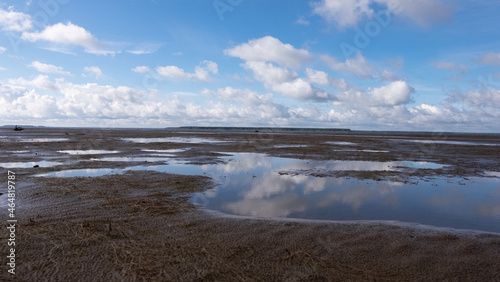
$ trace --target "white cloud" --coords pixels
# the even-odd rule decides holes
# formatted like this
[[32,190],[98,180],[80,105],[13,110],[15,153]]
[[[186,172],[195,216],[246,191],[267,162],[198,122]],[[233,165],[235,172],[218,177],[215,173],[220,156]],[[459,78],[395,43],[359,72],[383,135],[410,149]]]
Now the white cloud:
[[437,61],[439,62],[434,62],[433,61],[432,66],[437,69],[442,69],[450,71],[456,71],[461,73],[465,73],[469,71],[471,69],[465,65],[461,64],[457,64],[449,62]]
[[500,66],[500,53],[487,53],[483,55],[476,61],[480,64],[496,66]]
[[66,71],[64,71],[62,67],[49,64],[45,64],[38,61],[35,61],[30,64],[27,66],[34,68],[38,71],[44,73],[52,73],[64,75],[70,75],[70,73]]
[[485,89],[477,91],[470,91],[466,93],[461,95],[463,100],[466,104],[470,106],[483,108],[485,107],[500,108],[500,90],[494,89]]
[[320,0],[322,1],[312,3],[313,13],[320,16],[330,23],[334,23],[337,27],[341,29],[355,26],[364,19],[370,19],[376,13],[374,9],[377,5],[383,5],[383,8],[396,15],[407,18],[421,26],[426,26],[447,20],[450,18],[453,12],[453,7],[445,4],[441,1],[437,0],[422,0],[418,1],[408,0]]
[[37,77],[32,80],[28,80],[23,78],[14,79],[10,79],[9,82],[11,84],[21,86],[27,86],[34,87],[40,89],[44,89],[53,91],[57,91],[59,90],[58,86],[54,83],[50,81],[49,77],[46,75],[38,75]]
[[83,73],[82,75],[86,77],[92,77],[96,79],[100,79],[100,78],[104,77],[104,74],[100,68],[96,66],[88,66],[83,69]]
[[131,70],[137,73],[146,73],[150,71],[148,67],[146,66],[138,66],[133,69]]
[[205,95],[211,95],[220,99],[225,100],[233,100],[240,101],[245,104],[254,105],[265,104],[269,103],[272,99],[272,94],[262,95],[248,89],[237,89],[230,87],[224,87],[226,88],[221,88],[214,92],[208,89],[204,89],[201,93]]
[[399,76],[392,72],[387,70],[382,70],[384,71],[380,72],[379,76],[381,80],[390,81],[396,81],[402,79]]
[[157,51],[161,46],[161,44],[157,44],[149,43],[148,44],[144,43],[146,44],[141,44],[134,49],[130,50],[126,51],[131,54],[138,55],[151,54]]
[[311,55],[307,50],[294,48],[292,45],[283,43],[279,40],[271,36],[267,36],[257,39],[251,40],[247,43],[241,44],[233,48],[224,50],[225,54],[233,57],[237,57],[246,61],[269,62],[274,62],[285,67],[298,68],[311,59]]
[[171,66],[157,67],[156,70],[159,75],[170,78],[185,79],[192,79],[204,82],[208,82],[210,79],[210,74],[218,74],[218,67],[216,63],[211,61],[206,60],[202,62],[201,61],[200,65],[195,67],[195,73],[186,73],[183,69],[176,66]]
[[304,16],[301,16],[297,19],[296,24],[304,25],[305,26],[309,26],[310,24],[311,23],[307,20],[306,20]]
[[329,78],[327,73],[322,71],[315,70],[308,68],[307,67],[306,72],[307,78],[309,82],[316,83],[323,86],[329,86],[342,89],[347,89],[348,85],[346,81],[342,79]]
[[21,32],[26,31],[31,29],[33,25],[33,21],[30,15],[19,12],[16,12],[11,9],[7,11],[0,8],[0,26],[2,30],[7,31],[12,31]]
[[0,71],[6,71],[7,69],[3,67],[0,67]]
[[309,82],[304,79],[299,77],[297,73],[288,70],[284,68],[278,67],[271,63],[252,61],[247,61],[243,66],[247,69],[253,70],[254,78],[259,81],[264,83],[265,87],[273,90],[289,97],[299,100],[326,100],[331,99],[331,95],[322,90],[312,86]]
[[441,0],[421,0],[417,1],[409,0],[376,0],[374,1],[386,5],[388,10],[403,17],[407,17],[418,25],[424,27],[449,20],[452,16],[455,8],[451,5],[445,4],[445,1]]
[[375,67],[369,64],[361,53],[357,53],[355,57],[351,59],[347,59],[344,63],[340,62],[336,59],[327,55],[322,55],[321,58],[328,66],[334,70],[343,72],[348,73],[357,77],[365,79],[373,79],[376,71]]
[[367,17],[371,17],[373,10],[369,7],[372,1],[368,0],[322,0],[319,2],[312,2],[313,9],[313,13],[318,15],[322,17],[326,20],[331,23],[335,23],[339,28],[352,27],[356,25],[362,18]]
[[74,45],[84,47],[85,52],[100,55],[106,55],[110,54],[113,55],[117,52],[106,50],[106,46],[102,43],[93,35],[88,31],[81,27],[68,22],[67,24],[59,23],[46,27],[42,32],[23,32],[21,38],[30,42],[45,41],[57,44],[68,45]]
[[373,88],[369,89],[368,93],[371,94],[374,100],[374,104],[379,105],[388,105],[393,106],[405,104],[411,101],[411,94],[415,91],[404,81],[395,81],[385,86],[378,88]]
[[344,106],[357,108],[358,106],[381,107],[391,107],[403,105],[409,103],[411,100],[411,94],[414,93],[414,89],[408,85],[405,81],[394,81],[384,86],[376,88],[369,88],[365,91],[360,89],[352,88],[342,92],[337,93],[336,97],[339,101],[333,102]]
[[4,47],[0,46],[0,54],[2,54],[6,52],[8,50]]

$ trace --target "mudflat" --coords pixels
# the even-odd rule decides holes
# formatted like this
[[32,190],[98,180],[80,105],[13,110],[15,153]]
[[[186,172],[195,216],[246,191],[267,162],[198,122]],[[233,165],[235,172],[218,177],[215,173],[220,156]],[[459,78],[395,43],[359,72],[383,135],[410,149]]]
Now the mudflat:
[[[365,171],[361,170],[324,171],[306,170],[283,172],[321,177],[353,178],[380,181],[431,181],[436,177],[460,177],[464,179],[498,173],[500,166],[500,136],[463,134],[411,134],[346,132],[204,131],[176,129],[164,130],[36,128],[20,132],[4,129],[0,130],[0,164],[28,164],[0,169],[6,183],[8,170],[16,173],[16,275],[8,274],[6,266],[0,274],[0,280],[34,281],[128,281],[145,280],[168,281],[269,281],[404,280],[429,281],[434,280],[495,281],[500,277],[500,234],[426,226],[408,223],[371,221],[336,222],[230,216],[208,211],[189,202],[192,193],[210,190],[217,185],[215,180],[204,175],[185,175],[146,171],[129,171],[92,177],[40,177],[36,175],[66,170],[109,168],[118,170],[132,165],[155,164],[161,162],[139,159],[147,152],[175,152],[175,157],[196,165],[220,163],[222,156],[235,152],[257,152],[273,156],[308,160],[403,161],[438,163],[444,167],[430,170]],[[101,156],[138,157],[127,161],[95,161]],[[5,223],[8,219],[6,189],[1,197],[3,210],[0,220]],[[2,240],[0,251],[5,258],[11,248]],[[3,227],[2,238],[9,238],[8,230]]]

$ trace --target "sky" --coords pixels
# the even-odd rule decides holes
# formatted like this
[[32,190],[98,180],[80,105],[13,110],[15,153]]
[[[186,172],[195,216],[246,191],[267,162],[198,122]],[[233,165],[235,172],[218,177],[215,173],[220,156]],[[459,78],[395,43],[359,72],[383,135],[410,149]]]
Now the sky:
[[230,0],[109,0],[105,1],[49,0],[0,0],[0,124],[26,124],[44,126],[105,127],[246,126],[346,128],[357,130],[405,130],[445,132],[500,132],[500,1],[478,0],[312,0],[308,1]]

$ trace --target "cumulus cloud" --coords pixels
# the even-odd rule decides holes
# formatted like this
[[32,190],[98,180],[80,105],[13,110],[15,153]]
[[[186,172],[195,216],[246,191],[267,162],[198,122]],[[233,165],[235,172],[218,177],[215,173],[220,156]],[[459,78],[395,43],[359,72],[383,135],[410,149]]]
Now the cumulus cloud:
[[252,116],[258,119],[272,119],[285,118],[289,117],[288,108],[272,101],[273,95],[269,93],[264,95],[261,95],[248,89],[237,89],[230,87],[224,87],[226,88],[221,88],[216,91],[205,89],[201,91],[201,95],[210,95],[222,100],[239,102],[245,106],[244,108],[238,110],[238,115],[244,117],[248,117]]
[[96,66],[88,66],[83,69],[83,73],[82,75],[86,77],[92,77],[96,79],[99,79],[104,77],[104,74],[100,68]]
[[373,79],[376,68],[367,62],[365,58],[361,53],[357,53],[355,57],[351,59],[346,59],[346,62],[340,62],[336,59],[330,56],[326,55],[322,55],[321,58],[328,66],[334,70],[343,72],[348,73],[357,77],[365,79]]
[[308,68],[307,67],[306,72],[307,78],[309,82],[316,83],[323,86],[330,86],[335,88],[346,89],[347,89],[348,85],[346,81],[343,79],[330,78],[326,72],[315,70]]
[[84,48],[85,52],[95,54],[102,55],[115,54],[115,51],[106,50],[105,44],[101,43],[97,38],[88,31],[81,27],[69,22],[65,24],[59,23],[45,27],[44,31],[36,32],[23,32],[21,38],[31,42],[44,41],[56,44],[80,46]]
[[478,107],[483,108],[487,107],[496,108],[500,108],[500,90],[494,89],[488,88],[490,89],[484,89],[477,91],[469,91],[464,94],[459,95],[462,101],[463,101],[468,105],[474,107]]
[[211,61],[205,60],[200,65],[195,67],[195,73],[186,73],[183,69],[176,66],[171,66],[157,67],[156,70],[159,75],[170,78],[185,79],[192,79],[204,82],[208,82],[210,79],[210,74],[218,74],[218,67],[216,63]]
[[316,87],[312,86],[309,82],[304,79],[299,77],[297,73],[284,68],[278,67],[271,63],[252,61],[247,61],[243,66],[247,69],[253,70],[254,78],[259,81],[264,83],[265,87],[273,90],[289,97],[299,100],[319,100],[319,101],[331,99],[331,95],[328,93]]
[[457,64],[449,62],[437,61],[439,62],[434,62],[433,61],[432,66],[437,69],[442,69],[450,71],[454,71],[459,72],[463,74],[464,73],[469,72],[470,68],[465,65],[461,64]]
[[370,19],[375,12],[374,9],[377,5],[382,5],[385,9],[394,14],[409,19],[417,24],[421,26],[426,26],[447,20],[453,15],[453,7],[445,4],[441,1],[427,0],[416,1],[408,0],[322,0],[317,2],[312,2],[313,13],[320,16],[330,23],[335,24],[339,29],[354,27],[364,19]]
[[42,63],[38,61],[35,61],[28,65],[28,66],[35,69],[40,72],[45,73],[52,73],[64,75],[70,75],[70,73],[64,70],[62,67],[49,64]]
[[278,39],[271,36],[266,36],[258,39],[251,40],[247,43],[241,44],[233,48],[224,50],[224,53],[229,56],[236,57],[246,61],[269,62],[274,62],[282,66],[294,68],[298,68],[313,57],[311,55],[307,50],[294,48],[292,45],[283,43]]
[[483,54],[477,61],[477,63],[485,65],[500,66],[500,53],[485,53],[487,54]]
[[368,88],[367,90],[363,90],[355,88],[351,88],[345,91],[337,93],[336,98],[339,100],[335,103],[342,103],[344,106],[349,105],[359,105],[375,107],[392,107],[406,104],[411,101],[411,94],[414,93],[414,89],[408,85],[408,83],[404,81],[395,81],[381,87],[375,88]]
[[134,68],[133,67],[132,71],[138,73],[146,73],[150,71],[148,67],[146,66],[138,66]]
[[372,1],[368,0],[324,0],[312,3],[313,13],[318,15],[322,17],[326,20],[331,23],[335,23],[339,28],[352,27],[356,25],[362,18],[367,17],[371,17],[373,10],[369,7]]
[[0,46],[0,54],[2,54],[6,52],[8,50],[4,47]]
[[12,79],[9,80],[9,83],[14,85],[25,86],[36,87],[34,88],[49,90],[54,91],[58,91],[59,87],[54,83],[50,81],[49,76],[45,75],[38,75],[37,77],[31,80],[28,80],[24,78]]
[[381,80],[390,81],[396,81],[402,79],[399,76],[392,72],[387,70],[382,70],[382,72],[380,72],[379,77]]
[[385,86],[378,88],[373,88],[369,89],[368,93],[372,95],[375,104],[380,105],[389,105],[393,106],[405,104],[409,102],[411,98],[410,96],[415,90],[409,86],[406,81],[395,81]]
[[7,31],[11,31],[20,32],[27,31],[31,29],[33,25],[33,21],[30,15],[19,12],[15,12],[10,7],[7,11],[0,8],[0,26],[2,30]]

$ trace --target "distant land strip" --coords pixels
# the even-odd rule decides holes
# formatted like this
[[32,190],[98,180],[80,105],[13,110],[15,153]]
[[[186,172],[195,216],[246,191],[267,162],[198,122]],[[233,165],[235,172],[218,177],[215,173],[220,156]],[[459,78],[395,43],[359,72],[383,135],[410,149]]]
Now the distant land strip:
[[197,131],[195,130],[204,131],[212,131],[216,130],[229,131],[283,131],[287,132],[292,131],[320,132],[350,132],[350,129],[342,128],[292,128],[270,127],[211,127],[189,126],[182,126],[177,129],[186,130],[190,130]]

